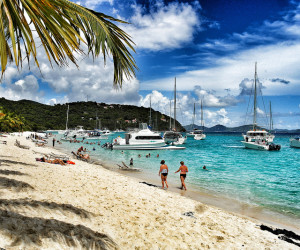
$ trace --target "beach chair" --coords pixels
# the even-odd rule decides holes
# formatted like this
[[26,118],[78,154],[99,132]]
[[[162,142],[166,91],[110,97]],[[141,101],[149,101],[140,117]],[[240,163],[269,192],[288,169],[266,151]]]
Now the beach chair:
[[64,160],[67,161],[69,160],[69,156],[65,155],[62,155],[56,154],[52,152],[51,151],[50,156],[51,158]]
[[74,155],[76,159],[81,160],[87,162],[88,162],[88,160],[83,158],[81,157],[83,156],[76,154],[73,150],[72,153]]
[[122,166],[118,164],[117,163],[117,167],[118,165],[120,170],[131,171],[141,171],[141,169],[139,168],[133,168],[128,166],[122,161],[123,166]]
[[29,146],[21,145],[19,141],[16,139],[15,146],[16,146],[23,149],[30,149],[30,147]]

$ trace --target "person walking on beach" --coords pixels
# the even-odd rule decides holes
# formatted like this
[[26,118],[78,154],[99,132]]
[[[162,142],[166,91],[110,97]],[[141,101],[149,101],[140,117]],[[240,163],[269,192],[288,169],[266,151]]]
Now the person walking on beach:
[[163,160],[159,163],[161,164],[159,172],[158,176],[159,175],[161,175],[162,187],[163,190],[164,188],[164,184],[166,184],[166,188],[168,188],[167,180],[168,170],[168,166],[166,165],[164,160]]
[[183,189],[183,187],[186,191],[187,190],[186,188],[185,181],[184,183],[186,176],[186,172],[187,174],[188,170],[187,166],[185,166],[183,161],[180,162],[181,165],[177,171],[175,173],[179,172],[180,170],[181,172],[180,171],[180,175],[181,185],[182,183],[181,189]]
[[54,148],[55,144],[56,139],[54,137],[53,139],[53,146]]

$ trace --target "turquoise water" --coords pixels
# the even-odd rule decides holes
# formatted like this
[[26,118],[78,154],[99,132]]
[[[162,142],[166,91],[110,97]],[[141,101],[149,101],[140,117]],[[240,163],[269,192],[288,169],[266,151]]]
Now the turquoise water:
[[[172,150],[130,151],[106,150],[97,145],[82,145],[92,152],[91,156],[109,164],[115,166],[123,161],[129,164],[130,157],[134,159],[134,166],[143,169],[143,173],[150,177],[159,179],[158,172],[161,160],[164,159],[169,168],[170,173],[168,177],[169,184],[175,186],[179,186],[179,175],[174,173],[179,167],[179,162],[183,160],[189,169],[189,172],[186,181],[187,186],[199,191],[213,194],[228,198],[257,207],[262,207],[298,220],[300,219],[300,149],[292,148],[289,147],[289,137],[277,135],[274,142],[281,145],[281,151],[261,151],[245,149],[241,143],[242,135],[208,134],[206,140],[201,141],[197,141],[190,137],[185,145],[186,150]],[[61,146],[70,150],[77,150],[82,144],[65,143]],[[152,155],[149,159],[144,156],[149,153]],[[202,169],[203,165],[206,165],[208,172]],[[141,159],[137,156],[141,153]],[[91,151],[95,147],[96,151]],[[105,143],[104,139],[101,144]]]

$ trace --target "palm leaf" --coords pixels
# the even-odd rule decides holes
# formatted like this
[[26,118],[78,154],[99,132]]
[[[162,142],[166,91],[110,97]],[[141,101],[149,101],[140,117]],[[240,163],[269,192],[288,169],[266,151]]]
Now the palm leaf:
[[[110,55],[114,63],[114,86],[122,86],[124,79],[124,75],[128,79],[134,77],[137,67],[134,59],[129,50],[135,52],[134,48],[134,44],[129,35],[113,23],[127,23],[123,21],[83,7],[67,0],[0,0],[0,58],[2,74],[5,72],[8,61],[14,60],[17,67],[22,67],[23,58],[27,58],[28,63],[31,56],[34,60],[36,65],[39,67],[39,63],[36,50],[36,43],[37,41],[42,45],[51,64],[53,62],[60,66],[65,66],[70,61],[76,65],[76,60],[75,53],[83,54],[84,53],[81,47],[82,42],[86,44],[88,49],[88,54],[91,54],[94,59],[102,54],[105,62]],[[37,33],[39,39],[35,39],[34,32]],[[23,44],[24,51],[21,49]]]

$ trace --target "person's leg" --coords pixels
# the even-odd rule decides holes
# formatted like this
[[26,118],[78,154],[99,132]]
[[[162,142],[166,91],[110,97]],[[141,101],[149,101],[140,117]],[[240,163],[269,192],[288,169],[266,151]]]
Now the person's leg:
[[184,183],[185,178],[182,176],[181,175],[182,188],[183,186],[185,190],[187,190],[186,188],[185,181]]
[[164,188],[164,176],[161,174],[162,188],[163,190]]
[[165,178],[166,188],[168,188],[167,177],[167,175]]

